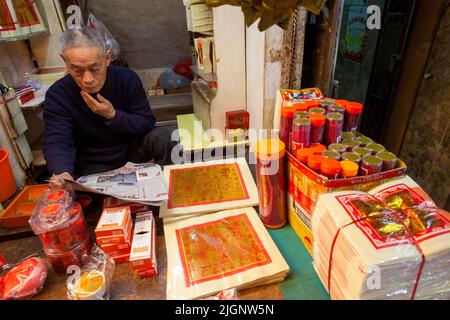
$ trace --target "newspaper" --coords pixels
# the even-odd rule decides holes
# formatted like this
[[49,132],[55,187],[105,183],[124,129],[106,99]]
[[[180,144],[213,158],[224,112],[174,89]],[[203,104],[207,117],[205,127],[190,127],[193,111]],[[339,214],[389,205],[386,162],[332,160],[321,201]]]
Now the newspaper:
[[112,196],[122,200],[150,204],[158,207],[163,201],[168,199],[167,185],[163,176],[160,166],[152,163],[136,164],[128,161],[123,167],[111,171],[80,177],[75,181],[66,181],[73,185],[75,189]]

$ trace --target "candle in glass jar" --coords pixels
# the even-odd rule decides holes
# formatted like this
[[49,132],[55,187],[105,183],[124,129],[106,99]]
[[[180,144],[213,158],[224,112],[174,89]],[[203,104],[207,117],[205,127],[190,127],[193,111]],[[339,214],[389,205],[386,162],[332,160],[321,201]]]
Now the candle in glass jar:
[[328,147],[331,144],[338,143],[341,137],[344,118],[342,114],[338,113],[330,113],[326,115],[326,122],[325,139],[325,143]]
[[327,149],[324,145],[320,144],[314,144],[316,145],[311,145],[311,149],[313,153],[313,154],[318,155],[322,155],[323,152],[327,150]]
[[316,113],[324,115],[326,114],[326,110],[323,108],[317,107],[319,108],[311,108],[309,111],[310,114]]
[[256,174],[259,197],[259,216],[265,226],[272,229],[280,228],[285,225],[287,220],[286,211],[286,201],[285,152],[285,145],[281,140],[273,139],[260,140],[256,145]]
[[292,107],[285,107],[281,109],[280,130],[280,138],[285,145],[288,146],[289,144],[290,136],[291,128],[292,130],[293,116],[295,109]]
[[313,108],[318,108],[320,106],[319,101],[315,100],[309,100],[304,103],[308,106],[308,111]]
[[379,144],[371,143],[373,144],[368,144],[366,148],[370,150],[372,154],[372,155],[376,155],[380,152],[384,151],[385,149],[385,147],[383,145]]
[[325,98],[319,101],[319,106],[324,109],[328,112],[328,108],[331,106],[335,105],[335,100],[330,98]]
[[363,110],[363,106],[361,103],[353,102],[348,102],[345,107],[346,113],[344,124],[344,130],[347,131],[356,131],[358,127]]
[[328,108],[328,112],[331,113],[339,113],[343,115],[345,115],[345,108],[342,106],[333,105],[335,106],[331,106]]
[[329,145],[328,149],[339,153],[341,154],[347,151],[347,147],[345,145],[337,143],[335,143],[330,145]]
[[320,173],[321,165],[324,158],[322,155],[312,155],[310,156],[309,156],[307,164],[309,168],[317,173]]
[[343,145],[347,148],[347,152],[352,152],[353,150],[354,149],[360,146],[359,142],[351,140],[345,140],[347,141],[342,141],[341,144]]
[[379,153],[378,152],[377,157],[380,158],[383,162],[382,172],[383,171],[388,171],[394,169],[395,169],[397,162],[397,156],[394,154],[390,152],[386,151],[383,151]]
[[359,136],[361,137],[357,137],[355,140],[360,143],[360,147],[364,147],[364,148],[368,145],[372,143],[374,143],[372,139],[369,138],[364,136]]
[[311,128],[311,144],[321,144],[323,140],[325,129],[326,120],[325,116],[320,114],[315,113],[309,115],[309,118],[311,122],[312,127]]
[[357,147],[358,148],[354,148],[352,152],[359,154],[361,157],[362,158],[368,155],[371,155],[371,151],[368,149],[367,148]]
[[355,177],[358,175],[359,166],[356,163],[352,161],[345,160],[340,162],[341,166],[341,178],[345,178],[343,179]]
[[341,136],[341,141],[347,141],[354,140],[356,136],[353,132],[346,132],[344,131]]
[[351,161],[357,164],[358,166],[361,162],[361,156],[359,154],[352,152],[345,152],[347,153],[343,153],[341,158],[345,161]]
[[325,150],[322,154],[323,157],[327,159],[341,160],[341,154],[335,151],[329,150]]
[[334,159],[324,159],[321,164],[320,174],[327,177],[329,179],[338,179],[341,170],[341,166],[340,162]]
[[360,169],[360,175],[365,176],[381,172],[382,171],[383,161],[379,158],[376,156],[369,155],[362,158]]
[[309,114],[309,112],[307,111],[295,111],[294,115],[294,119],[293,119],[294,121],[299,118],[308,118]]
[[291,137],[291,150],[292,154],[295,154],[296,150],[304,148],[309,148],[310,144],[311,122],[309,119],[301,118],[297,118],[299,119],[294,120],[293,125]]

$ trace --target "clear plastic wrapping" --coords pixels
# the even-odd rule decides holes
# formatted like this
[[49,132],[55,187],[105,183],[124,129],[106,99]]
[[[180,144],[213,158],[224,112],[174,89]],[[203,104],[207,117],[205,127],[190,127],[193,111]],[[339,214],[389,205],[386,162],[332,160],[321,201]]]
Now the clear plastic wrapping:
[[81,205],[74,201],[75,197],[74,191],[68,187],[62,188],[50,189],[43,192],[29,220],[29,223],[35,234],[39,236],[45,253],[57,272],[65,272],[66,268],[73,264],[80,265],[81,255],[89,251],[91,247],[86,223]]
[[346,191],[322,195],[313,214],[312,225],[314,238],[313,253],[314,266],[321,280],[333,299],[450,299],[450,214],[436,207],[429,197],[413,180],[408,177],[379,186],[368,193],[353,191]]
[[16,264],[3,264],[0,268],[0,300],[10,300],[27,299],[31,298],[40,292],[42,289],[46,280],[48,271],[47,263],[44,259],[40,257],[40,254],[35,254],[24,259],[20,262]]
[[203,298],[200,300],[239,300],[238,291],[236,288],[232,288],[230,289],[224,290],[214,295]]
[[80,268],[73,267],[68,269],[68,273],[73,271],[73,274],[68,278],[66,283],[67,287],[67,295],[70,300],[108,300],[110,297],[110,285],[115,267],[115,261],[97,246],[94,246],[89,254],[82,255],[83,266]]

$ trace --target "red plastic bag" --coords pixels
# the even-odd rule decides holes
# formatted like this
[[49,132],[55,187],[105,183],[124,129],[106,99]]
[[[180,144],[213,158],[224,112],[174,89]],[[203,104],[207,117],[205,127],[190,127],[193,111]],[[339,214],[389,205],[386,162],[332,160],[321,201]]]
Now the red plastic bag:
[[28,299],[40,292],[47,277],[48,268],[45,260],[37,257],[31,257],[21,262],[8,271],[6,275],[0,278],[0,299],[8,300],[15,299]]
[[194,78],[194,74],[190,67],[192,64],[192,63],[191,59],[186,59],[176,64],[173,69],[174,73],[175,73],[186,78],[193,80]]

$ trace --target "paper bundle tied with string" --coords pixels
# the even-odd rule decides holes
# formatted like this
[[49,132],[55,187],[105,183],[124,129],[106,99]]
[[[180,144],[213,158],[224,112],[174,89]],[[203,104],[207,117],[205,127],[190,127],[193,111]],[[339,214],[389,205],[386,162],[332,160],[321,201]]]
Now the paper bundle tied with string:
[[313,247],[313,263],[319,277],[333,299],[450,299],[450,214],[437,207],[426,193],[411,179],[407,177],[379,186],[368,193],[353,191],[347,191],[325,194],[320,197],[312,219],[312,228],[315,241]]

